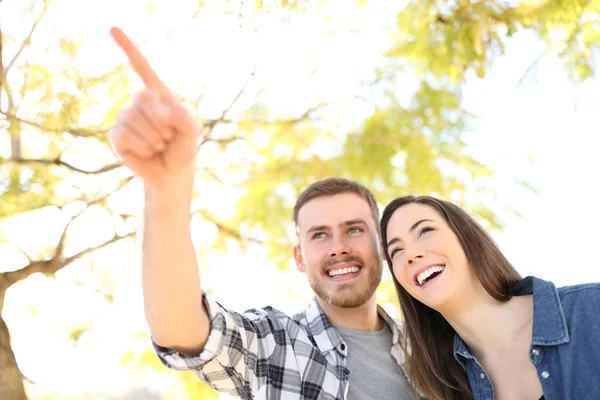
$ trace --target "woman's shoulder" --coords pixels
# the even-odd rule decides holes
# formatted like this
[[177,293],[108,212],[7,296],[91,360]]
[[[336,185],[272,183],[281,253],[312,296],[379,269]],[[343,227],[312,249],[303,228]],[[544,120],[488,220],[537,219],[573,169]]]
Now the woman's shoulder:
[[592,283],[582,283],[573,285],[558,287],[557,290],[561,299],[568,298],[577,298],[581,297],[600,298],[600,282],[594,282]]
[[536,297],[539,304],[544,304],[552,309],[554,304],[564,311],[567,318],[570,314],[585,315],[592,313],[596,314],[598,309],[600,309],[600,282],[587,283],[583,283],[566,286],[557,287],[553,282],[544,280],[536,277],[528,277],[518,284],[522,286],[521,294],[534,294],[534,302]]
[[600,283],[582,283],[568,286],[558,287],[557,292],[560,299],[561,307],[567,320],[576,321],[587,324],[593,322],[590,320],[599,321],[598,312],[600,308]]
[[[583,361],[584,355],[590,348],[598,348],[600,345],[600,337],[598,333],[600,330],[600,315],[597,310],[600,310],[600,283],[581,283],[557,288],[557,292],[560,300],[560,310],[567,325],[570,339],[569,351],[582,351],[582,355],[577,357],[578,363],[587,363],[592,361]],[[596,358],[592,363],[596,368],[600,366]]]
[[556,283],[532,276],[528,276],[518,283],[515,287],[514,293],[517,295],[522,294],[533,294],[534,291],[547,295],[555,290],[558,294],[561,300],[569,298],[570,299],[575,299],[589,297],[594,298],[600,296],[600,282],[582,283],[558,287]]

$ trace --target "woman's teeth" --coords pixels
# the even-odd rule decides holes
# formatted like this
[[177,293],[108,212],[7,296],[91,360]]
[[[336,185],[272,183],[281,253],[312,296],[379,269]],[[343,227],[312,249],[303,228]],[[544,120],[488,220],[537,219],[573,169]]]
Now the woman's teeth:
[[417,277],[418,284],[421,286],[434,274],[440,272],[442,272],[445,268],[445,266],[433,266],[420,273]]

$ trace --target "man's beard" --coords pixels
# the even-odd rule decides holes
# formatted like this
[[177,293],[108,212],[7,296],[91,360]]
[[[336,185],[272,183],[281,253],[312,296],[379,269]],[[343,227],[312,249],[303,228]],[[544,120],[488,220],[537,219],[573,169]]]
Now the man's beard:
[[[382,267],[375,265],[366,265],[360,257],[355,255],[351,255],[340,259],[331,259],[325,262],[321,265],[320,270],[315,272],[315,277],[311,274],[307,274],[310,286],[318,297],[330,304],[336,307],[343,308],[356,308],[364,304],[371,299],[381,281],[382,275]],[[325,270],[328,266],[343,262],[358,262],[361,266],[361,273],[368,273],[367,287],[361,291],[347,290],[352,284],[338,283],[338,289],[333,293],[327,293],[326,287],[326,283],[321,280],[320,272]]]

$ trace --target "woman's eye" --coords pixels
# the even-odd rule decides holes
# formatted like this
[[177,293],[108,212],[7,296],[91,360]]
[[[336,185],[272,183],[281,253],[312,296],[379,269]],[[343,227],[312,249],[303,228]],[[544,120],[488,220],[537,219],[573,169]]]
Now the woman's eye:
[[428,227],[424,227],[420,230],[419,235],[419,237],[428,232],[433,231],[434,231],[434,228]]
[[396,254],[403,250],[402,248],[395,248],[397,249],[393,249],[390,254],[390,259],[393,259]]

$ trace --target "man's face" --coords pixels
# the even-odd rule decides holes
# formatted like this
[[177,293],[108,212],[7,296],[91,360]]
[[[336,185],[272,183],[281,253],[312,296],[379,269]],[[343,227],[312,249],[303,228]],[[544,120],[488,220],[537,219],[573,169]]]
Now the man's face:
[[377,225],[367,200],[354,193],[345,193],[337,195],[319,197],[309,201],[300,208],[298,215],[298,226],[299,244],[293,249],[298,270],[306,273],[312,288],[318,297],[336,307],[345,308],[359,307],[371,299],[381,280],[382,269],[381,248]]

